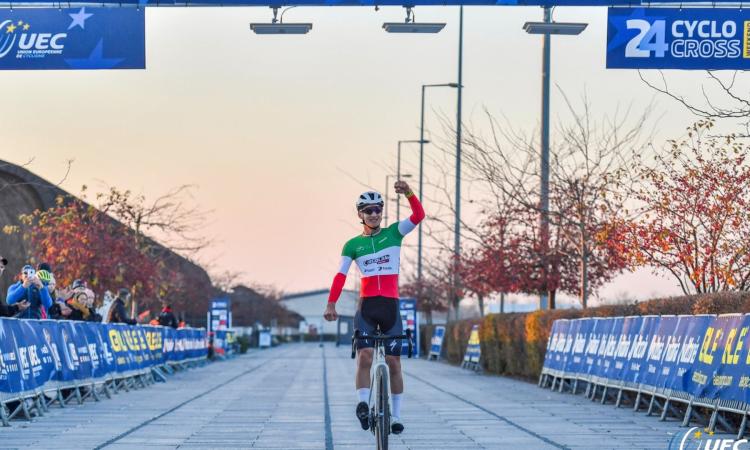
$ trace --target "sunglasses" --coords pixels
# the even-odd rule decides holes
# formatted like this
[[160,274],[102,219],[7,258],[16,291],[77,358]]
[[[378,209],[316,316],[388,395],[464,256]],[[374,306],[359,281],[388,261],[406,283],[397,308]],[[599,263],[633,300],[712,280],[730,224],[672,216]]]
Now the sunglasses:
[[362,213],[367,214],[365,215],[379,214],[382,212],[382,208],[378,207],[369,207],[371,208],[366,208],[362,210]]

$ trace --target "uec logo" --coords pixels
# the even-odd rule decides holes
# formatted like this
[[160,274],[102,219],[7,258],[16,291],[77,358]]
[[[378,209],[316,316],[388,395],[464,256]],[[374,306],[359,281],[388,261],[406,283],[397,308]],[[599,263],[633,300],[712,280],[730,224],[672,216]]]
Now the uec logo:
[[712,433],[704,433],[697,427],[693,427],[687,431],[681,436],[676,434],[672,439],[669,445],[669,450],[745,450],[749,448],[747,439],[734,440],[736,439],[731,439],[713,438]]
[[5,20],[0,25],[0,30],[4,29],[13,30],[6,33],[0,40],[0,58],[5,57],[13,48],[18,40],[18,50],[64,50],[63,40],[67,37],[67,33],[59,33],[55,34],[49,33],[15,33],[15,29],[11,20]]

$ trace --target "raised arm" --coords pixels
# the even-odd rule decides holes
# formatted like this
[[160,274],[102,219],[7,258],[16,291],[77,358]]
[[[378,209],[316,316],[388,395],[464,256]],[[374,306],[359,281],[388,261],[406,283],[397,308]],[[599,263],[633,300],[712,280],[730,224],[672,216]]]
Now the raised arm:
[[398,227],[400,234],[404,236],[413,230],[425,217],[425,212],[417,196],[413,192],[409,191],[405,194],[409,202],[412,212],[411,216],[399,222]]

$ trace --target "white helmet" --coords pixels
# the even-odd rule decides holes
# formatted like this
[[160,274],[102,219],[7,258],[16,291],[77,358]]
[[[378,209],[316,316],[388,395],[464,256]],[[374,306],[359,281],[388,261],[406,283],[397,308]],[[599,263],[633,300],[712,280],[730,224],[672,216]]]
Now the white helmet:
[[358,197],[356,204],[357,210],[359,211],[368,206],[373,205],[377,205],[382,207],[384,204],[382,196],[378,193],[373,191],[365,192]]

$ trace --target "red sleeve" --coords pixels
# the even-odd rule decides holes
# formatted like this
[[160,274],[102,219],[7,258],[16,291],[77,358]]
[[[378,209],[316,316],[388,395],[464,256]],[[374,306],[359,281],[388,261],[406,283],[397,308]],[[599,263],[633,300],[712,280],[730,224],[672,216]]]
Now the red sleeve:
[[408,199],[410,206],[412,210],[412,214],[410,217],[411,222],[416,225],[420,223],[425,217],[425,213],[421,203],[416,195],[411,195]]
[[346,275],[340,272],[335,275],[333,280],[332,285],[330,290],[328,302],[331,303],[336,303],[342,291],[345,284],[346,279]]

